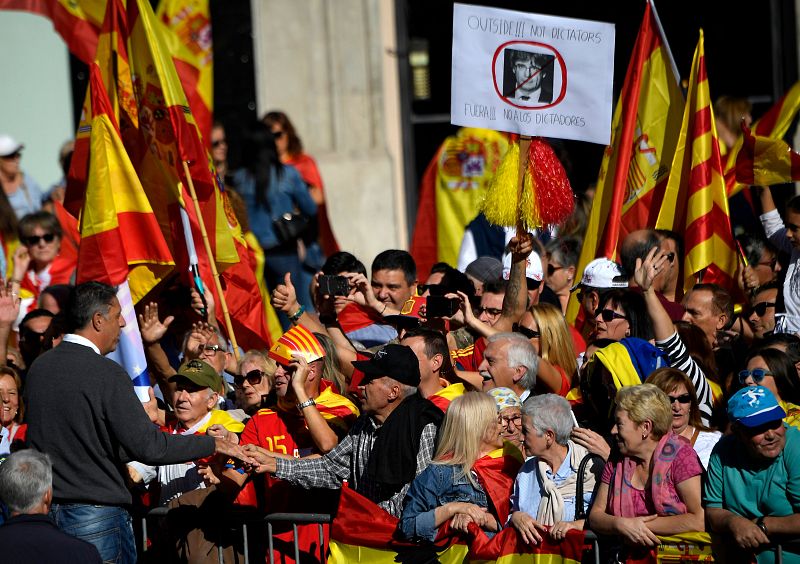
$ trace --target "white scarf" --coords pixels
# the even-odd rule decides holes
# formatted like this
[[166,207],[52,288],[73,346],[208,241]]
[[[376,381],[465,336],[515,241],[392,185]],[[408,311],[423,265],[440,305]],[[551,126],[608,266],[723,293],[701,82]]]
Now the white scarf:
[[[576,497],[577,471],[581,461],[589,453],[586,449],[570,440],[568,444],[570,451],[570,475],[560,486],[556,486],[555,482],[547,476],[547,472],[550,468],[544,460],[538,459],[538,474],[544,489],[536,519],[541,524],[551,526],[564,519],[564,498]],[[587,465],[584,475],[584,492],[594,490],[595,476],[591,470],[591,465]],[[553,473],[558,472],[557,467]],[[580,501],[576,499],[576,504]]]

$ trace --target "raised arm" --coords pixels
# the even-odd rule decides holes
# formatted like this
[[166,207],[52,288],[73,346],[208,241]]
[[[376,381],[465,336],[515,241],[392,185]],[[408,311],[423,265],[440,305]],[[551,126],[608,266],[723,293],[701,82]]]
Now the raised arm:
[[532,236],[526,232],[521,238],[513,237],[509,242],[512,263],[505,295],[503,301],[502,314],[495,324],[494,329],[501,332],[512,332],[512,326],[520,320],[528,305],[526,273],[527,260],[533,250]]

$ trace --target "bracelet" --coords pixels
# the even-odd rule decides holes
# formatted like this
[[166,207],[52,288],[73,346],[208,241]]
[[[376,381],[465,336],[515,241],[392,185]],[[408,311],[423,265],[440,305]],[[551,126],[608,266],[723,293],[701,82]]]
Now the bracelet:
[[315,406],[316,404],[315,400],[311,398],[309,398],[309,399],[301,403],[297,404],[297,408],[301,411],[306,408],[311,406]]
[[305,311],[305,307],[302,304],[294,314],[289,315],[288,318],[293,322],[297,322],[301,316],[302,316]]
[[765,517],[761,516],[756,520],[756,524],[761,530],[765,535],[769,536],[768,530],[766,526],[764,521]]

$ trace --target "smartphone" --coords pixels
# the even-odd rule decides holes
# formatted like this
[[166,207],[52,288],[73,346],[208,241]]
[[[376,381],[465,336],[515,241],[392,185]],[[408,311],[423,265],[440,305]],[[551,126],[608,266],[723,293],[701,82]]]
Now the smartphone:
[[348,279],[344,276],[332,275],[321,275],[318,277],[319,293],[323,295],[336,296],[348,296],[350,292],[350,284]]
[[442,296],[428,296],[426,304],[426,318],[430,319],[438,317],[451,317],[459,310],[460,300],[456,298],[446,298]]

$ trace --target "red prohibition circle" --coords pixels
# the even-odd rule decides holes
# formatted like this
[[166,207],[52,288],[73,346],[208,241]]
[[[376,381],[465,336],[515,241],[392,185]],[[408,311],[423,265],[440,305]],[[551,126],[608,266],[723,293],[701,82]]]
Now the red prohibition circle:
[[[567,85],[567,72],[565,63],[560,53],[553,47],[549,45],[532,41],[525,41],[514,40],[501,44],[496,50],[492,60],[492,73],[494,89],[502,101],[514,107],[524,110],[540,110],[552,107],[560,103],[565,97]],[[507,97],[503,96],[498,87],[496,72],[496,62],[501,52],[508,46],[517,44],[534,46],[543,48],[552,52],[560,65],[562,81],[559,96],[550,104],[534,107],[518,105],[510,101]]]

